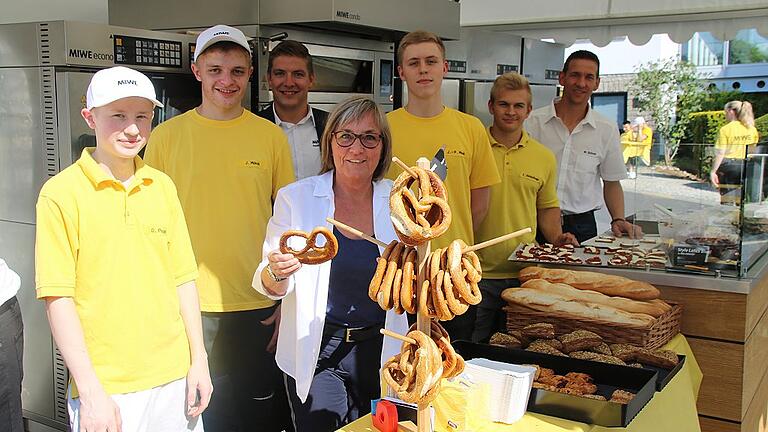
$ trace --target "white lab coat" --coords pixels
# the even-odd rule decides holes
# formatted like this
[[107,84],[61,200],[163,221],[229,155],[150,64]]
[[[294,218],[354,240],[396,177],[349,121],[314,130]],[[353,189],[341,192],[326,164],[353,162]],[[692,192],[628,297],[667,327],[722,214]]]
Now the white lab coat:
[[[277,363],[281,370],[295,379],[297,394],[302,402],[306,401],[319,355],[327,305],[330,261],[317,265],[302,265],[301,269],[289,278],[287,293],[282,297],[270,295],[262,285],[260,275],[267,262],[268,253],[278,248],[281,234],[286,230],[297,229],[309,232],[317,226],[331,227],[325,217],[334,217],[333,171],[317,176],[309,177],[286,186],[278,191],[274,207],[274,213],[268,224],[263,250],[263,259],[254,276],[252,286],[258,291],[275,300],[282,299],[282,312],[276,356]],[[391,180],[381,180],[373,183],[374,234],[376,238],[387,243],[397,238],[390,219],[389,196],[392,185]],[[404,335],[408,328],[406,316],[387,311],[384,327]],[[381,359],[382,363],[400,350],[400,341],[385,337]]]

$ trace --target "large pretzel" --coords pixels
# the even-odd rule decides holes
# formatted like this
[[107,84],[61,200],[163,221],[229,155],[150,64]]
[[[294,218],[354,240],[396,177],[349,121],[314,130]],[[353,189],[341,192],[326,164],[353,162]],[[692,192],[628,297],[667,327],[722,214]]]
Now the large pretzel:
[[[436,344],[442,355],[443,367],[443,378],[451,378],[456,376],[463,372],[465,364],[462,356],[455,351],[450,342],[450,337],[444,327],[435,320],[430,321],[431,337]],[[409,328],[410,332],[416,329],[416,323]]]
[[404,342],[401,348],[401,352],[388,360],[382,368],[382,374],[387,383],[403,401],[422,404],[431,402],[436,396],[439,390],[439,385],[444,373],[442,355],[434,340],[422,332],[416,330],[408,332],[407,337],[414,340],[416,344]]
[[[450,243],[447,249],[447,269],[450,273],[454,287],[464,301],[471,305],[477,305],[481,300],[481,293],[478,284],[481,278],[481,268],[479,268],[479,261],[474,252],[468,252],[469,259],[463,259],[462,249],[468,246],[462,240],[458,239]],[[478,262],[477,268],[473,263]]]
[[[322,227],[317,227],[309,234],[300,230],[290,230],[286,231],[281,235],[279,245],[281,253],[288,254],[293,254],[302,264],[319,264],[334,258],[338,250],[338,244],[337,240],[333,234],[328,228]],[[306,239],[306,244],[304,248],[298,251],[291,248],[288,244],[289,239],[294,236],[301,237]],[[322,235],[326,240],[325,244],[321,247],[316,244],[318,235]]]
[[391,219],[400,240],[411,246],[415,246],[437,237],[447,230],[451,222],[451,212],[447,202],[446,190],[440,178],[432,171],[417,167],[411,167],[411,170],[418,174],[419,199],[409,188],[416,179],[407,172],[403,172],[395,181],[390,196]]

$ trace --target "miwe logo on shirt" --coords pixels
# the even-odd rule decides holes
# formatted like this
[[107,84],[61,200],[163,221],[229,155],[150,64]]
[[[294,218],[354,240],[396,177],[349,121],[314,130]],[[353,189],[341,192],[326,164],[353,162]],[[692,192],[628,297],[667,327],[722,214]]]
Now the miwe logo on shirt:
[[242,166],[246,168],[261,168],[262,164],[260,160],[246,159],[248,160],[244,160]]

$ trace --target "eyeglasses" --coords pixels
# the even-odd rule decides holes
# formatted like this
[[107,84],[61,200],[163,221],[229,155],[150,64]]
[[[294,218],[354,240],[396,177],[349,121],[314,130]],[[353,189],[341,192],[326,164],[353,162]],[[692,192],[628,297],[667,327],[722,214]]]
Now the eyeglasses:
[[341,147],[350,147],[358,138],[363,147],[370,149],[376,148],[381,142],[381,135],[377,134],[363,133],[365,134],[356,134],[352,132],[342,130],[331,133],[336,139],[337,144]]

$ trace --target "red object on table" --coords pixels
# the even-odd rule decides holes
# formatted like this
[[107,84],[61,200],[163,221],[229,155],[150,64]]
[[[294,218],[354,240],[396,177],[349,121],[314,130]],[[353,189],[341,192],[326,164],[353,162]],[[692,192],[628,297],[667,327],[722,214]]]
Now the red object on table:
[[382,432],[397,432],[398,426],[398,419],[396,406],[391,402],[384,400],[379,400],[376,405],[375,414],[372,418],[373,427]]

